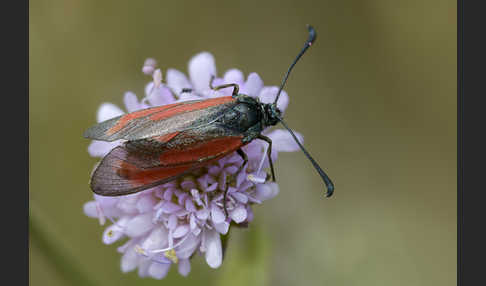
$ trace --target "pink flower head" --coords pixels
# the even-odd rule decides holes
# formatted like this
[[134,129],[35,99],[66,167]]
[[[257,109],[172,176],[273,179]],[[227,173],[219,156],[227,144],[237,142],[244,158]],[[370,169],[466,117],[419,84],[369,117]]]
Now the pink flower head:
[[[84,211],[87,216],[97,218],[101,224],[105,224],[107,218],[113,223],[104,230],[102,242],[109,245],[122,240],[126,242],[117,249],[122,254],[121,263],[121,271],[126,272],[137,269],[141,277],[149,276],[158,279],[164,278],[172,264],[177,266],[180,274],[186,276],[190,271],[190,259],[196,251],[204,256],[208,265],[213,268],[218,268],[222,262],[223,251],[220,236],[228,233],[231,221],[238,225],[248,225],[253,219],[252,207],[276,196],[279,191],[278,185],[270,180],[270,176],[262,170],[270,166],[266,155],[268,144],[260,140],[254,140],[243,148],[249,159],[248,164],[238,171],[243,161],[235,152],[184,177],[138,193],[116,197],[105,197],[94,194],[94,200],[84,204]],[[218,97],[231,95],[232,87],[216,91],[210,89],[209,84],[211,77],[217,75],[214,57],[209,52],[202,52],[193,57],[189,63],[189,78],[180,71],[172,69],[167,70],[164,84],[162,73],[156,66],[155,60],[148,58],[141,71],[152,75],[153,80],[146,85],[144,98],[140,101],[133,92],[126,92],[124,96],[125,108],[129,113],[140,109],[194,99]],[[240,70],[230,69],[224,73],[223,77],[215,77],[213,84],[215,86],[227,83],[238,83],[241,93],[258,98],[265,103],[273,102],[279,89],[275,86],[264,86],[262,79],[255,73],[250,73],[246,79]],[[300,149],[287,130],[278,129],[271,132],[262,132],[273,140],[272,160],[275,161],[279,152],[291,152]],[[88,148],[89,154],[94,157],[102,157],[122,142],[92,141]],[[103,103],[98,110],[97,121],[101,122],[124,113],[122,109],[111,103]],[[283,112],[288,104],[288,96],[283,90],[277,106]],[[227,217],[224,211],[223,202],[224,193],[227,188]],[[302,136],[296,133],[301,143]]]

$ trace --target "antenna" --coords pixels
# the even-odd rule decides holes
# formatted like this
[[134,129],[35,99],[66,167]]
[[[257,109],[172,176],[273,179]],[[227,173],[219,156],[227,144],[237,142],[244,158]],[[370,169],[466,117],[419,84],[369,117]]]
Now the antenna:
[[278,119],[282,124],[290,133],[299,146],[306,156],[311,162],[323,180],[326,185],[327,190],[326,197],[331,197],[334,191],[334,185],[330,179],[317,163],[301,144],[298,139],[293,132],[279,116],[277,116]]
[[292,63],[285,75],[283,80],[278,91],[276,98],[273,104],[274,105],[276,105],[282,90],[286,82],[291,71],[300,58],[311,45],[312,45],[316,38],[316,33],[314,29],[311,25],[307,25],[308,30],[309,32],[309,36],[303,48]]

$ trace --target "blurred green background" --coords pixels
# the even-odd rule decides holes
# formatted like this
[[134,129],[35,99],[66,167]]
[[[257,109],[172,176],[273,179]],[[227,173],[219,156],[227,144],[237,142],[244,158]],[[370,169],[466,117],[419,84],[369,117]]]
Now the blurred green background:
[[[399,285],[456,285],[456,267],[456,1],[391,1],[385,0],[323,1],[157,1],[31,0],[30,5],[29,67],[30,101],[30,285]],[[87,154],[88,141],[82,137],[83,131],[94,123],[98,106],[107,101],[122,106],[123,93],[129,89],[142,98],[144,85],[151,79],[140,72],[146,57],[156,57],[162,70],[173,68],[186,72],[188,60],[197,52],[210,51],[215,56],[219,75],[232,66],[246,73],[257,72],[267,85],[278,85],[285,71],[307,37],[306,23],[314,24],[318,34],[317,41],[296,67],[286,88],[291,100],[285,116],[291,127],[303,134],[307,148],[335,182],[337,190],[332,198],[325,200],[323,183],[301,152],[281,154],[275,169],[282,190],[277,197],[255,208],[255,220],[248,230],[233,230],[226,258],[219,270],[210,269],[201,257],[194,258],[190,275],[184,279],[173,267],[165,280],[140,279],[135,272],[124,274],[120,272],[120,256],[114,245],[107,246],[101,243],[102,228],[96,220],[83,216],[82,205],[93,197],[87,184],[90,172],[96,160]]]

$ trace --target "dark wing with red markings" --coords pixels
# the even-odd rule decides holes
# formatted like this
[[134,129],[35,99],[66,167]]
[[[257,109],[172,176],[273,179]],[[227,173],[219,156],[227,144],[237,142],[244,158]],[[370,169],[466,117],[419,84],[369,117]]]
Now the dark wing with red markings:
[[204,130],[202,138],[199,130],[189,130],[180,132],[171,139],[164,143],[152,140],[139,140],[126,143],[113,149],[109,154],[105,156],[92,174],[90,185],[95,193],[105,196],[119,196],[138,192],[173,180],[185,174],[223,157],[243,146],[242,140],[243,136],[234,133],[216,124],[214,124]]
[[129,140],[134,140],[159,137],[162,141],[168,139],[163,136],[169,136],[190,128],[197,128],[214,120],[228,108],[236,104],[236,100],[230,96],[202,100],[198,100],[182,102],[141,110],[120,116],[100,123],[90,128],[84,133],[84,137],[97,140],[106,141],[112,141],[120,139]]

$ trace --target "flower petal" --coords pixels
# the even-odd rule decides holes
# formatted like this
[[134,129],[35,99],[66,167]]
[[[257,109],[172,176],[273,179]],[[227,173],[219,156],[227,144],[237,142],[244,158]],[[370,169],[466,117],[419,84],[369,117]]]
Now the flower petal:
[[149,276],[149,271],[148,273],[149,267],[150,267],[152,263],[150,260],[146,259],[141,259],[138,266],[138,275],[143,278]]
[[224,221],[222,223],[214,224],[214,227],[218,233],[225,235],[228,232],[230,224],[228,222]]
[[156,227],[146,238],[143,242],[142,241],[141,247],[146,250],[155,250],[163,248],[167,246],[168,240],[168,234],[167,230],[163,227],[162,226],[160,227]]
[[196,217],[201,220],[206,220],[209,216],[210,213],[208,209],[204,208],[205,209],[198,210],[196,213]]
[[129,91],[124,94],[124,103],[126,108],[128,112],[132,112],[140,109],[140,105],[137,96],[132,92]]
[[153,196],[149,195],[145,195],[141,197],[140,198],[136,203],[136,207],[140,213],[148,212],[152,210],[156,203],[157,203]]
[[121,115],[125,113],[117,106],[111,103],[103,103],[99,108],[97,114],[97,122],[99,123],[107,120]]
[[174,238],[178,238],[182,237],[188,233],[190,228],[189,229],[189,225],[185,224],[183,225],[179,225],[174,231],[173,236]]
[[87,201],[83,206],[83,212],[84,212],[86,216],[93,218],[98,218],[97,204],[96,201]]
[[144,63],[143,67],[142,68],[142,72],[148,75],[152,75],[152,74],[154,71],[157,64],[156,60],[152,58],[147,58]]
[[246,94],[252,97],[256,97],[259,95],[260,91],[263,87],[263,81],[259,76],[257,73],[250,73],[244,86],[244,90]]
[[171,91],[165,86],[161,84],[160,86],[156,87],[153,82],[151,82],[146,85],[145,90],[146,97],[151,106],[160,106],[170,104],[176,101]]
[[172,230],[176,228],[177,226],[178,220],[176,215],[175,214],[171,214],[169,217],[168,221],[167,222],[167,227]]
[[107,154],[114,148],[120,144],[120,140],[110,142],[93,140],[88,147],[88,153],[93,157],[103,157]]
[[156,279],[162,279],[167,275],[170,268],[171,264],[160,263],[152,262],[148,269],[148,274],[152,277]]
[[[281,129],[277,129],[266,135],[271,139],[273,143],[272,148],[279,152],[292,152],[300,150],[299,146],[295,141],[291,134],[287,130]],[[296,136],[301,144],[303,144],[303,137],[300,133],[293,131]]]
[[103,243],[104,243],[108,245],[113,243],[117,241],[124,236],[123,228],[123,224],[125,224],[127,220],[121,221],[121,220],[105,229],[102,239]]
[[244,76],[242,72],[240,70],[236,69],[229,69],[224,75],[224,82],[227,83],[235,83],[241,85],[243,84],[244,80]]
[[230,212],[230,216],[236,223],[240,223],[246,220],[247,216],[247,212],[245,207],[242,205],[238,205],[235,209]]
[[212,204],[211,211],[211,216],[213,223],[217,224],[223,222],[225,219],[225,215],[221,209],[217,206],[214,204]]
[[189,234],[182,244],[177,247],[176,248],[177,257],[180,259],[187,259],[191,257],[199,245],[201,241],[201,237],[190,234]]
[[256,199],[263,201],[270,199],[274,197],[279,193],[279,189],[278,184],[271,182],[263,184],[257,184],[256,187]]
[[130,236],[131,237],[135,237],[140,236],[146,233],[154,227],[154,225],[152,222],[152,215],[154,215],[150,212],[151,213],[146,213],[138,215],[128,221],[126,225],[125,231],[126,235]]
[[220,237],[219,233],[214,230],[210,230],[206,229],[203,234],[205,237],[205,257],[206,261],[211,268],[217,268],[221,265],[222,261],[222,249]]
[[140,257],[136,252],[134,249],[133,244],[132,246],[127,248],[121,259],[121,268],[122,272],[127,273],[125,272],[133,271],[138,265],[138,264]]
[[188,275],[191,269],[191,265],[189,259],[180,259],[178,265],[178,270],[179,274],[185,277]]
[[209,89],[209,85],[210,79],[212,75],[216,75],[216,70],[215,61],[213,55],[208,52],[201,52],[192,58],[189,63],[189,67],[188,67],[190,79],[192,83],[195,90],[200,92]]
[[187,78],[185,74],[175,69],[168,69],[166,78],[167,84],[171,89],[179,95],[182,91],[182,89],[187,88],[185,89],[192,88],[191,84]]
[[[279,88],[275,86],[268,87],[267,85],[267,87],[263,87],[258,95],[259,98],[261,102],[266,103],[272,103],[274,102]],[[283,112],[285,111],[289,103],[289,98],[287,94],[284,90],[282,90],[278,101],[277,104],[278,109]]]

